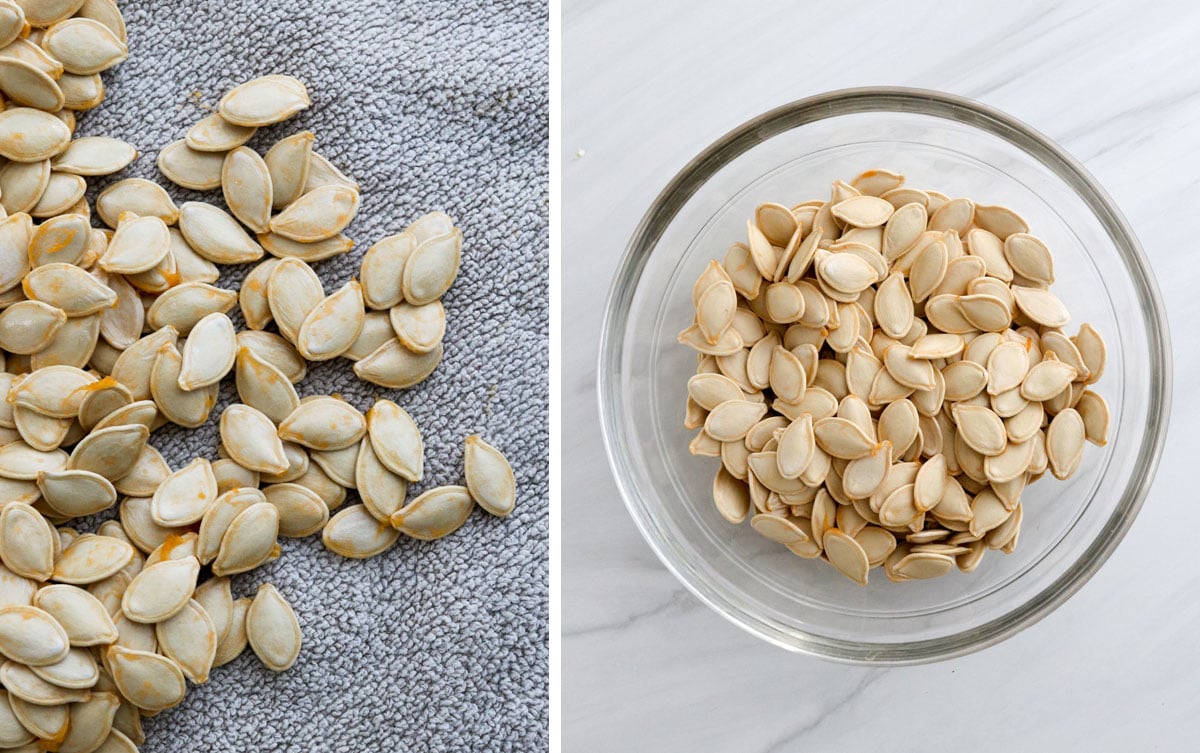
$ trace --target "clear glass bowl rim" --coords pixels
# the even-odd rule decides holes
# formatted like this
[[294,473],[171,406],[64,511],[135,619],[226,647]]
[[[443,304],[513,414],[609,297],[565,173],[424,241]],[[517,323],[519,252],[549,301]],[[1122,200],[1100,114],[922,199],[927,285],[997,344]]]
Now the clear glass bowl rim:
[[[622,499],[644,539],[669,571],[704,603],[737,626],[782,648],[851,664],[896,665],[928,663],[971,653],[1002,641],[1046,616],[1077,592],[1103,565],[1127,533],[1143,504],[1155,475],[1168,429],[1172,387],[1172,362],[1166,314],[1154,275],[1134,233],[1109,196],[1080,163],[1038,131],[1001,111],[962,97],[932,90],[898,87],[867,87],[831,91],[785,104],[748,121],[725,134],[685,165],[656,197],[634,231],[609,291],[600,337],[598,400],[605,451]],[[626,332],[628,313],[641,273],[659,239],[682,207],[708,179],[736,157],[780,133],[823,119],[868,112],[891,112],[930,115],[970,125],[1012,143],[1071,186],[1103,225],[1130,273],[1149,326],[1150,374],[1150,410],[1135,472],[1101,532],[1069,569],[1029,600],[992,621],[963,632],[934,639],[883,644],[851,641],[810,633],[754,614],[729,594],[691,573],[666,550],[673,544],[661,537],[644,511],[628,460],[621,451],[623,431],[618,414],[617,373]]]

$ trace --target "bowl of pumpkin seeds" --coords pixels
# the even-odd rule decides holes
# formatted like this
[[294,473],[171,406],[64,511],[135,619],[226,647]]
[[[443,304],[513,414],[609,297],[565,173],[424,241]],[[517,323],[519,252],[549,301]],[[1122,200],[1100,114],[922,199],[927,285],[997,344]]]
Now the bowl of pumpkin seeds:
[[635,231],[610,293],[600,358],[602,420],[610,462],[629,511],[660,560],[701,600],[739,626],[779,646],[845,662],[895,664],[926,662],[968,653],[1003,640],[1061,605],[1103,564],[1131,525],[1149,489],[1165,437],[1171,388],[1170,351],[1162,304],[1146,258],[1119,210],[1083,167],[1050,140],[1006,114],[955,96],[911,89],[858,89],[820,95],[770,111],[724,136],[689,163],[658,196]]

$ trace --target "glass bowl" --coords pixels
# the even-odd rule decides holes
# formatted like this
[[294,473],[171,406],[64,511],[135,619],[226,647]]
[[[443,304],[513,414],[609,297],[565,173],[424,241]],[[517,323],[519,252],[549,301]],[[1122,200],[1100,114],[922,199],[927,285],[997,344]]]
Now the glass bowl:
[[[1165,437],[1171,390],[1171,367],[1166,318],[1152,273],[1135,236],[1110,199],[1080,164],[1043,136],[1011,117],[977,103],[937,92],[906,89],[854,89],[814,96],[770,111],[727,134],[690,162],[658,196],[635,231],[610,291],[600,352],[600,407],[607,452],[624,501],[645,538],[667,567],[700,599],[737,625],[777,645],[841,661],[886,664],[920,663],[964,654],[998,642],[1046,615],[1079,589],[1109,557],[1134,520],[1152,481]],[[1072,312],[1071,330],[1090,321],[1109,344],[1108,367],[1095,389],[1105,397],[1113,413],[1109,444],[1102,448],[1087,444],[1079,471],[1066,482],[1047,476],[1025,490],[1022,535],[1013,555],[989,552],[976,572],[895,584],[875,570],[866,588],[853,583],[823,562],[799,558],[744,525],[730,525],[714,509],[710,486],[720,460],[688,454],[691,433],[683,428],[687,379],[695,370],[695,355],[675,338],[692,321],[691,288],[702,268],[745,234],[745,223],[760,202],[794,203],[828,196],[830,183],[874,167],[904,173],[910,185],[1015,208],[1055,253],[1056,293]]]

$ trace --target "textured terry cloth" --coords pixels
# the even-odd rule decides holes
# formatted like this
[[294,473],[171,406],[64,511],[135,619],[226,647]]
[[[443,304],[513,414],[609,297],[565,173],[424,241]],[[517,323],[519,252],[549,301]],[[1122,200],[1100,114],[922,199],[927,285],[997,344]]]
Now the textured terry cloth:
[[[119,0],[128,24],[130,58],[105,76],[106,102],[80,118],[79,135],[110,135],[131,142],[142,152],[138,162],[114,178],[146,177],[167,186],[177,201],[200,199],[224,206],[220,192],[194,193],[171,186],[154,167],[158,151],[212,111],[225,90],[261,74],[288,73],[307,83],[313,108],[258,134],[250,145],[262,153],[278,138],[307,128],[317,135],[316,149],[362,185],[362,209],[346,233],[359,243],[349,255],[313,264],[329,293],[357,275],[362,254],[371,244],[431,209],[450,213],[464,233],[461,274],[444,300],[448,319],[444,361],[427,381],[406,391],[386,390],[358,380],[345,359],[313,365],[298,387],[300,395],[338,393],[365,412],[376,396],[393,398],[414,415],[426,446],[425,483],[410,488],[410,498],[428,486],[461,483],[462,442],[478,431],[512,460],[519,490],[516,511],[504,521],[477,510],[461,531],[434,543],[403,539],[386,554],[364,561],[342,559],[322,549],[319,536],[282,540],[282,558],[234,580],[235,596],[252,595],[260,582],[272,581],[294,606],[303,630],[303,648],[295,667],[278,675],[265,670],[250,651],[189,692],[182,706],[146,720],[146,751],[537,751],[548,746],[548,8],[538,0],[464,3],[460,0]],[[216,458],[218,412],[237,396],[229,376],[208,425],[193,431],[170,427],[155,432],[152,442],[176,469],[196,455]],[[248,266],[223,269],[222,286],[235,289]]]

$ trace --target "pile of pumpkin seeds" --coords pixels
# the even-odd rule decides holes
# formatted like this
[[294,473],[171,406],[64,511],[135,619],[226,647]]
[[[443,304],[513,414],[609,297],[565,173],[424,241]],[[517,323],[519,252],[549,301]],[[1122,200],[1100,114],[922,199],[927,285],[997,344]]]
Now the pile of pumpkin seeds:
[[906,186],[904,176],[882,169],[833,184],[830,198],[788,206],[770,203],[758,206],[745,243],[734,243],[722,262],[711,261],[693,287],[694,321],[678,338],[698,353],[697,373],[689,380],[685,427],[698,430],[689,447],[693,454],[722,458],[711,489],[718,512],[732,524],[746,521],[760,534],[804,558],[821,558],[861,585],[876,565],[893,581],[933,578],[955,570],[974,571],[987,550],[1015,551],[1022,519],[1021,492],[1048,471],[1063,480],[1079,468],[1085,441],[1106,445],[1110,419],[1107,402],[1089,387],[1103,375],[1107,352],[1100,334],[1087,323],[1067,336],[1068,310],[1049,289],[1055,278],[1051,251],[1011,209]]
[[[440,299],[458,275],[462,235],[445,213],[433,212],[371,247],[362,260],[361,278],[327,295],[310,263],[348,252],[355,244],[342,234],[359,207],[359,187],[313,149],[315,136],[305,131],[280,140],[262,156],[246,145],[260,127],[283,121],[310,105],[306,86],[290,76],[266,76],[238,86],[222,98],[216,111],[158,153],[159,170],[176,184],[196,190],[221,190],[227,210],[205,201],[176,205],[163,187],[142,178],[118,181],[97,196],[95,213],[107,228],[93,228],[83,177],[116,173],[138,157],[133,146],[109,137],[74,138],[75,112],[97,105],[104,95],[99,73],[126,58],[124,21],[113,0],[0,0],[0,85],[7,107],[0,117],[0,374],[0,674],[0,749],[129,752],[145,741],[140,719],[183,702],[188,683],[206,683],[211,669],[234,660],[249,645],[265,666],[279,672],[293,665],[301,647],[300,622],[282,593],[264,583],[253,598],[234,599],[231,578],[280,557],[279,538],[321,534],[326,548],[344,557],[366,558],[387,550],[403,535],[428,541],[463,526],[476,505],[500,517],[515,504],[515,477],[504,455],[476,434],[464,440],[464,486],[439,486],[408,501],[408,485],[424,479],[424,442],[415,421],[397,402],[379,398],[365,415],[339,397],[297,393],[310,361],[345,357],[360,378],[389,388],[409,387],[426,378],[440,362],[446,317]],[[196,428],[210,419],[221,382],[232,371],[240,400],[221,411],[219,459],[198,458],[173,471],[150,441],[152,430],[169,423]],[[217,287],[219,266],[257,262],[238,291]],[[70,523],[115,508],[120,515],[87,534]],[[239,303],[248,328],[238,332],[227,312]],[[341,507],[354,489],[362,503]]]

